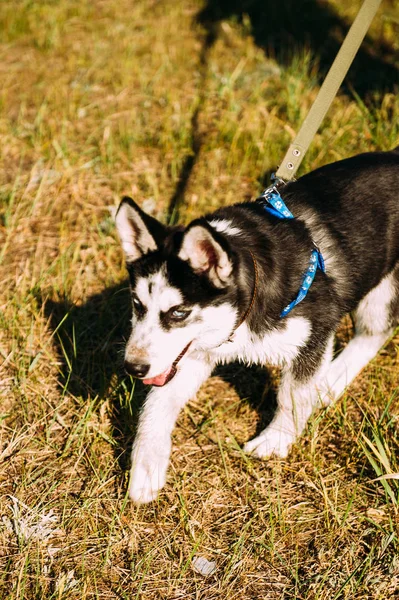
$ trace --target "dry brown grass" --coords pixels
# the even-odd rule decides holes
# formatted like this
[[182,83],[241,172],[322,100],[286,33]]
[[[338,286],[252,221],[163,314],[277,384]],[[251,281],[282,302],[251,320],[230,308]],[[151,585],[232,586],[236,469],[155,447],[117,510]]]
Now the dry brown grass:
[[[136,508],[126,499],[128,451],[141,394],[118,371],[128,308],[124,269],[111,214],[122,193],[131,194],[165,220],[171,203],[184,221],[224,203],[256,196],[268,172],[275,167],[318,90],[318,68],[311,48],[294,50],[288,63],[266,57],[249,17],[222,21],[214,41],[194,19],[204,5],[199,1],[60,0],[56,1],[2,0],[0,22],[3,29],[0,102],[0,283],[0,491],[0,584],[2,599],[70,598],[166,599],[381,599],[399,597],[398,485],[396,479],[375,481],[376,476],[398,472],[398,336],[382,351],[337,405],[316,415],[287,461],[258,462],[242,454],[241,444],[254,434],[262,418],[263,386],[272,389],[278,374],[235,367],[217,372],[183,413],[177,426],[168,484],[157,502]],[[388,149],[399,142],[399,101],[392,84],[386,93],[340,94],[306,158],[303,171],[363,150]],[[370,33],[377,61],[381,47],[398,51],[398,2],[387,1]],[[216,561],[216,573],[206,580],[192,571],[192,557],[203,556]],[[328,5],[350,19],[359,1],[347,8]],[[351,327],[346,322],[339,337],[344,343]]]

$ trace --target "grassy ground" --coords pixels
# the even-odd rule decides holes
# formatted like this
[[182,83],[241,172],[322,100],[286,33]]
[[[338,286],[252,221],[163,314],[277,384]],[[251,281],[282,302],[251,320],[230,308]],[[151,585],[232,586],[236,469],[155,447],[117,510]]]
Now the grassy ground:
[[[126,499],[128,452],[141,392],[120,375],[121,351],[128,313],[125,273],[111,215],[121,195],[128,192],[158,217],[187,220],[215,207],[256,196],[283,155],[316,94],[322,74],[360,2],[282,1],[277,14],[273,3],[154,0],[3,0],[0,8],[1,48],[0,131],[0,443],[0,597],[6,599],[280,599],[381,599],[399,597],[398,480],[375,478],[398,472],[399,335],[394,338],[335,406],[314,416],[303,438],[285,461],[260,462],[244,456],[240,447],[260,427],[264,384],[271,392],[278,374],[236,366],[211,378],[178,420],[168,484],[157,502],[137,509]],[[307,155],[302,172],[361,151],[387,149],[399,143],[399,103],[395,53],[399,48],[399,5],[397,0],[385,0],[354,68]],[[192,570],[194,555],[216,561],[216,572],[206,579]],[[340,344],[350,336],[350,320],[342,324]]]

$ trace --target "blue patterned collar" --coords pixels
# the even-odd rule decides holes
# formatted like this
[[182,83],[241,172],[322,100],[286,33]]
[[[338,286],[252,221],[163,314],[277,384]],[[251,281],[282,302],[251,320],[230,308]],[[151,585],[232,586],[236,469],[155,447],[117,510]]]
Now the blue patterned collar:
[[[314,247],[311,253],[309,265],[304,275],[297,297],[284,308],[280,315],[281,319],[289,314],[293,308],[305,298],[314,279],[318,268],[324,273],[326,272],[324,261],[321,253],[313,241]],[[265,210],[270,214],[280,219],[295,219],[294,215],[289,210],[285,204],[276,186],[272,186],[264,191],[258,199],[262,204]]]

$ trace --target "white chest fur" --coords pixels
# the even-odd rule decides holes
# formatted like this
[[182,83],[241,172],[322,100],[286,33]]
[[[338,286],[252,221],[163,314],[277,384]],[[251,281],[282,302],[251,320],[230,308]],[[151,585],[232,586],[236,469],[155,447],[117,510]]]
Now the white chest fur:
[[274,330],[262,336],[255,335],[248,327],[245,323],[240,326],[234,334],[231,342],[226,342],[216,348],[209,351],[211,358],[217,363],[225,363],[237,360],[250,364],[270,364],[280,366],[290,364],[294,358],[298,355],[300,348],[305,345],[310,335],[311,329],[310,321],[302,317],[288,317],[286,320],[286,327],[282,330]]

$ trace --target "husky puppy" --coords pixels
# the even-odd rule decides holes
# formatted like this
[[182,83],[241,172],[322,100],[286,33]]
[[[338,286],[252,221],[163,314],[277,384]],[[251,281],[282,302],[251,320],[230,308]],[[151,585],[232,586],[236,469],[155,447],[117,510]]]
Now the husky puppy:
[[[117,213],[116,222],[129,273],[133,306],[132,329],[125,351],[125,370],[151,387],[140,416],[132,454],[130,497],[139,504],[152,501],[164,485],[171,451],[171,435],[179,412],[210,375],[216,364],[239,360],[248,363],[281,365],[282,379],[278,394],[278,407],[272,422],[262,433],[245,445],[245,451],[263,459],[272,455],[286,457],[292,444],[302,432],[313,410],[318,406],[326,406],[341,396],[345,389],[391,336],[399,315],[399,147],[392,151],[362,154],[321,168],[285,185],[279,190],[283,200],[295,218],[281,219],[265,210],[265,201],[247,202],[219,209],[213,214],[194,220],[185,228],[166,227],[146,213],[130,198],[123,198]],[[306,297],[284,316],[283,309],[297,297],[315,245],[324,258],[325,270],[318,268]],[[334,333],[343,315],[354,310],[356,334],[339,356],[333,360]]]

